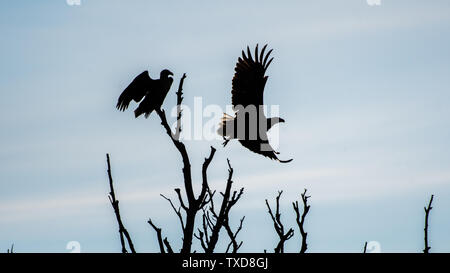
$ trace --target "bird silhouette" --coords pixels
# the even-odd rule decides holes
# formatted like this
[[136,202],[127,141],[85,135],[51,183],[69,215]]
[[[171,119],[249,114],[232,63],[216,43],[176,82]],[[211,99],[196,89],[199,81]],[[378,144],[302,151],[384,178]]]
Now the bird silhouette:
[[235,67],[235,73],[232,82],[232,103],[235,116],[231,116],[225,113],[219,125],[218,132],[224,139],[223,147],[232,139],[238,139],[242,145],[251,151],[282,163],[286,163],[293,160],[280,160],[277,156],[278,153],[271,147],[267,137],[267,131],[274,125],[281,122],[286,122],[280,117],[266,118],[263,109],[263,98],[265,85],[268,78],[265,73],[273,58],[269,59],[272,49],[264,55],[267,45],[263,47],[260,53],[258,51],[258,44],[256,47],[253,59],[249,48],[247,45],[247,54],[242,50],[242,58],[239,57]]
[[173,78],[169,76],[174,74],[170,71],[165,69],[160,72],[160,79],[151,79],[147,70],[138,75],[119,96],[116,108],[121,111],[125,111],[128,107],[131,101],[139,102],[142,101],[134,112],[136,118],[143,114],[147,119],[154,109],[160,109],[169,90],[172,84]]

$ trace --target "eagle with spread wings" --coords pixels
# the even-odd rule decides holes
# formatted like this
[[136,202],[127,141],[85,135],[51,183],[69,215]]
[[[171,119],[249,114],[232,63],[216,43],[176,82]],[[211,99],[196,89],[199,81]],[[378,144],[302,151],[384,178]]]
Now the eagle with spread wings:
[[277,123],[284,122],[284,119],[278,117],[266,118],[263,108],[263,100],[264,90],[268,77],[264,74],[274,58],[269,59],[272,49],[268,51],[266,55],[264,54],[267,47],[267,43],[259,53],[257,44],[256,46],[253,58],[248,46],[247,49],[247,54],[242,50],[242,57],[239,57],[235,67],[235,73],[232,82],[232,103],[235,117],[225,114],[220,122],[218,133],[225,139],[224,146],[232,139],[238,139],[242,145],[251,151],[282,163],[286,163],[293,160],[281,160],[277,157],[277,153],[271,146],[268,140],[267,133],[270,128]]
[[131,101],[139,102],[142,101],[134,112],[136,118],[143,114],[147,118],[155,109],[160,109],[169,90],[172,84],[173,78],[169,76],[174,74],[170,71],[165,69],[160,72],[160,79],[151,79],[147,70],[138,75],[119,96],[116,108],[121,111],[125,111],[128,107]]

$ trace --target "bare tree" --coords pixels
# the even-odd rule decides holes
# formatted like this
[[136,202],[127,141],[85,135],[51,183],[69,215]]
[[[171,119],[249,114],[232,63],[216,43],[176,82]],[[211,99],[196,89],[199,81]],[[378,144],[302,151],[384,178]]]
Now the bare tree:
[[428,237],[428,222],[429,214],[432,208],[432,203],[434,195],[431,195],[430,201],[429,202],[428,207],[424,207],[425,213],[425,220],[424,235],[424,239],[425,247],[423,251],[425,253],[429,253],[429,250],[432,248],[429,246]]
[[305,253],[307,249],[307,232],[305,232],[304,228],[304,224],[305,218],[308,213],[310,209],[310,205],[308,205],[308,198],[310,198],[310,196],[306,196],[307,189],[306,191],[306,188],[302,194],[301,193],[301,197],[303,204],[303,212],[300,217],[300,214],[298,202],[298,201],[293,202],[293,208],[296,214],[296,221],[299,228],[302,239],[300,253]]
[[[237,202],[243,193],[243,187],[238,194],[235,190],[231,196],[232,175],[233,171],[228,160],[229,170],[229,176],[226,189],[223,198],[221,209],[217,215],[214,209],[213,193],[210,189],[208,182],[207,170],[217,150],[212,146],[209,156],[204,161],[202,168],[202,184],[200,194],[195,197],[192,180],[190,159],[184,144],[180,139],[180,134],[182,130],[181,118],[182,116],[182,110],[181,106],[183,99],[183,84],[187,74],[183,74],[176,93],[177,97],[177,119],[175,133],[173,133],[168,123],[164,110],[158,108],[156,111],[160,118],[161,124],[174,145],[177,149],[181,156],[183,163],[184,190],[185,196],[183,197],[181,189],[175,188],[179,203],[179,208],[175,206],[171,199],[163,195],[160,195],[168,201],[176,214],[180,223],[183,234],[183,244],[180,253],[190,253],[195,229],[195,221],[197,213],[201,210],[205,213],[205,206],[210,205],[209,211],[214,219],[215,223],[211,226],[212,220],[209,216],[203,215],[203,221],[206,221],[205,216],[211,222],[209,227],[212,227],[210,237],[204,239],[208,241],[205,251],[209,253],[213,252],[218,239],[221,228],[225,227],[234,247],[235,252],[238,247],[235,243],[236,236],[242,227],[242,220],[237,232],[233,233],[230,228],[228,220],[231,207]],[[149,218],[148,222],[156,232],[159,246],[161,253],[169,252],[173,251],[167,239],[162,240],[162,231]],[[206,246],[205,242],[201,238],[202,246]]]
[[281,221],[281,214],[279,208],[279,201],[283,191],[279,191],[278,195],[276,198],[276,210],[274,215],[267,199],[265,200],[269,215],[271,216],[274,226],[275,229],[279,237],[279,241],[275,249],[275,253],[284,253],[284,243],[291,238],[294,234],[294,231],[291,227],[285,234],[284,229],[284,227]]

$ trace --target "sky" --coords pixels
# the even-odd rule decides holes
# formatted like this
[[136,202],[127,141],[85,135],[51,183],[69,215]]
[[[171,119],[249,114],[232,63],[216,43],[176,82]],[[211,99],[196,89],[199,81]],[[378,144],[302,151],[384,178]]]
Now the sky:
[[[184,86],[185,105],[193,107],[195,98],[201,98],[203,106],[218,105],[224,108],[231,103],[231,83],[235,63],[243,48],[267,43],[274,49],[264,100],[267,105],[279,105],[280,114],[287,122],[278,126],[280,159],[294,158],[290,164],[281,164],[248,151],[233,140],[224,149],[220,140],[184,140],[191,159],[195,191],[199,191],[201,183],[201,166],[212,145],[217,151],[208,172],[211,188],[224,191],[229,157],[234,170],[234,188],[245,188],[244,195],[231,212],[231,224],[235,229],[242,215],[246,217],[239,239],[244,241],[241,252],[273,251],[278,240],[264,202],[267,198],[272,205],[279,190],[284,190],[281,199],[282,222],[296,231],[294,237],[286,243],[286,252],[299,252],[301,242],[292,205],[306,187],[311,208],[305,223],[309,252],[361,252],[366,241],[379,246],[381,252],[421,252],[423,248],[424,208],[432,194],[436,195],[430,217],[430,252],[450,252],[450,157],[448,141],[450,132],[450,1],[381,0],[380,5],[370,5],[364,0],[332,1],[218,1],[135,1],[81,0],[80,5],[69,5],[65,0],[31,1],[0,1],[0,252],[6,252],[12,243],[16,252],[69,252],[67,245],[72,241],[78,242],[82,252],[120,252],[121,248],[114,214],[108,199],[109,186],[106,171],[106,153],[110,153],[116,192],[123,219],[138,252],[158,252],[155,231],[146,223],[149,217],[161,228],[175,250],[181,247],[181,230],[176,216],[160,194],[177,199],[173,189],[182,186],[182,159],[161,126],[157,116],[135,119],[131,109],[123,113],[114,109],[118,96],[134,77],[146,69],[154,79],[164,67],[174,72],[174,84],[162,107],[169,112],[176,103],[175,90],[183,73],[187,74]],[[217,250],[223,251],[228,241],[224,233]],[[193,247],[200,252],[198,241]]]

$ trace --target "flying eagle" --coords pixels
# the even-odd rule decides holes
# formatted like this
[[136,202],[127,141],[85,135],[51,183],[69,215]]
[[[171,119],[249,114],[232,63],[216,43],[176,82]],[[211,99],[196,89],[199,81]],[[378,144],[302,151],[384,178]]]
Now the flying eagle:
[[235,116],[226,115],[225,113],[219,126],[218,133],[224,137],[224,146],[232,139],[238,139],[242,145],[251,151],[278,161],[282,163],[286,163],[293,160],[280,160],[277,156],[278,153],[270,146],[267,136],[267,131],[274,125],[285,120],[278,117],[266,118],[263,109],[263,98],[264,88],[268,78],[265,73],[273,58],[269,59],[272,49],[264,55],[267,45],[263,47],[260,53],[258,51],[258,44],[256,46],[253,59],[249,47],[247,47],[247,54],[242,50],[242,58],[238,58],[235,68],[235,73],[232,82],[232,103]]
[[137,119],[143,113],[147,119],[148,117],[154,109],[160,109],[167,94],[172,84],[173,78],[169,76],[174,74],[170,71],[166,69],[161,71],[160,75],[160,79],[151,79],[149,75],[148,71],[144,71],[135,78],[122,93],[119,97],[116,108],[124,112],[128,107],[132,99],[136,102],[142,101],[134,112]]

